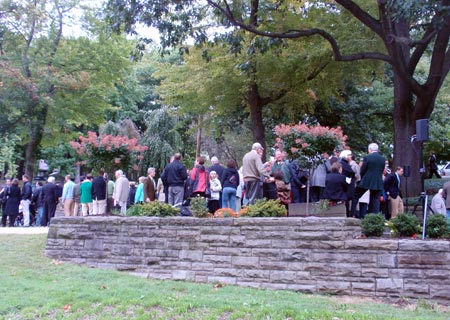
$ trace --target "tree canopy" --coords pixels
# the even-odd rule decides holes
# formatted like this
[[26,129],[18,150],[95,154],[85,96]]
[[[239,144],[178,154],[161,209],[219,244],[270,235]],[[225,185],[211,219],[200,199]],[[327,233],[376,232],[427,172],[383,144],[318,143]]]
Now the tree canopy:
[[94,126],[104,122],[105,109],[115,108],[107,99],[121,82],[124,74],[128,72],[131,64],[130,55],[135,45],[123,36],[113,35],[101,31],[99,20],[91,20],[89,25],[90,31],[97,29],[94,37],[65,38],[62,34],[70,12],[80,7],[80,1],[3,1],[1,15],[2,28],[0,63],[0,106],[2,110],[0,119],[2,134],[6,131],[13,131],[21,137],[18,150],[23,151],[25,163],[25,172],[33,176],[37,153],[41,145],[52,144],[60,139],[67,140],[78,134],[78,130],[88,124]]
[[[235,27],[255,35],[274,39],[287,40],[302,38],[320,37],[328,44],[334,60],[346,62],[364,60],[375,60],[387,63],[392,67],[393,73],[394,100],[392,112],[394,132],[394,162],[398,165],[410,165],[412,169],[413,192],[419,192],[418,188],[420,159],[409,145],[410,138],[415,132],[416,120],[430,117],[437,97],[450,68],[450,52],[449,48],[450,28],[450,0],[436,0],[423,2],[409,1],[379,0],[375,2],[369,2],[345,0],[327,1],[230,1],[223,0],[189,1],[164,0],[150,1],[135,1],[109,0],[110,20],[115,27],[122,30],[132,31],[137,22],[157,27],[161,33],[163,47],[182,42],[189,37],[193,37],[198,43],[205,42],[212,22],[226,28]],[[323,22],[337,17],[342,18],[359,27],[360,33],[346,32],[347,28],[336,28],[336,24]],[[419,61],[430,56],[429,64],[424,77],[417,78]],[[308,21],[311,12],[321,12],[322,16],[314,21]],[[238,38],[233,38],[235,48],[239,50],[241,42]]]

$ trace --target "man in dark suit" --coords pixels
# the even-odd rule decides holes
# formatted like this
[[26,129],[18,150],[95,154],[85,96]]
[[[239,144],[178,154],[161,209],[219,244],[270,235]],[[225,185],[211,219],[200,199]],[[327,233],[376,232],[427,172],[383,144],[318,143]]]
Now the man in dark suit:
[[403,174],[403,167],[397,167],[394,173],[387,176],[384,181],[384,189],[390,201],[391,207],[391,218],[395,218],[398,213],[404,213],[404,208],[403,203],[400,192],[400,178]]
[[56,207],[58,202],[58,194],[57,187],[55,184],[55,179],[52,175],[48,179],[47,184],[43,187],[41,195],[42,199],[43,199],[44,209],[42,220],[42,226],[47,226],[50,222],[51,218],[55,216]]
[[104,169],[100,169],[97,177],[93,179],[91,192],[92,194],[93,206],[93,210],[92,215],[103,215],[106,213],[107,201],[107,185],[106,181],[104,177]]
[[365,218],[359,214],[355,216],[356,206],[359,202],[359,198],[368,190],[370,190],[370,199],[368,211],[370,213],[380,213],[380,197],[383,186],[383,181],[382,177],[385,166],[386,159],[378,152],[379,148],[376,143],[371,143],[368,147],[369,154],[364,158],[360,173],[361,175],[361,179],[356,188],[352,202],[352,215],[360,219]]

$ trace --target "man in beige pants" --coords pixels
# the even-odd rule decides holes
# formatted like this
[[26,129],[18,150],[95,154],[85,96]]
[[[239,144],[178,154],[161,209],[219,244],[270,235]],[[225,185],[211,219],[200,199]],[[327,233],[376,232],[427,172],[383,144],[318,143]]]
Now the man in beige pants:
[[70,216],[74,215],[74,191],[75,183],[71,180],[71,176],[66,174],[65,179],[65,183],[63,189],[63,193],[61,199],[61,203],[63,204],[64,208],[64,215],[66,216]]
[[400,184],[400,178],[403,174],[403,167],[397,167],[394,173],[390,174],[385,178],[384,183],[384,188],[387,195],[389,199],[391,207],[391,218],[395,218],[398,213],[403,213],[404,211],[403,201],[401,197]]

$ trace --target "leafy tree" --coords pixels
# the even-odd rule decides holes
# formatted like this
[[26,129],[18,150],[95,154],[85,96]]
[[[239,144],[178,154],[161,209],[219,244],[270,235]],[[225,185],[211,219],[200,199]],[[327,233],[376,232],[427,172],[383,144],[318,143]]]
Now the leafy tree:
[[49,172],[51,172],[56,169],[57,169],[61,176],[64,176],[69,173],[72,177],[76,177],[77,170],[76,165],[76,155],[75,151],[71,148],[69,144],[61,141],[60,143],[42,148],[39,152],[39,156],[46,161],[49,167]]
[[[345,68],[331,62],[331,57],[325,45],[316,39],[304,43],[294,42],[288,44],[282,41],[267,40],[238,30],[232,30],[215,38],[214,44],[205,44],[201,47],[186,46],[183,51],[190,53],[184,55],[185,63],[166,66],[158,73],[163,79],[158,91],[166,103],[180,106],[184,112],[202,116],[197,118],[196,125],[202,124],[201,131],[222,117],[250,116],[253,140],[266,144],[265,118],[269,115],[278,119],[286,115],[290,117],[286,122],[298,121],[299,116],[311,111],[315,98],[337,93],[336,88],[339,77],[354,75],[364,68]],[[183,27],[173,29],[173,25],[166,21],[154,20],[150,17],[140,15],[146,12],[170,16],[169,10],[163,9],[169,2],[139,2],[139,7],[121,7],[127,2],[121,1],[110,1],[110,12],[116,12],[115,21],[130,18],[132,22],[138,20],[158,26],[166,39],[161,42],[168,45],[167,37],[173,37],[173,44],[184,39]],[[249,14],[248,18],[255,26],[263,22],[258,11],[248,10]],[[194,1],[190,7],[187,2],[177,3],[176,8],[186,10],[192,9],[193,14],[199,8]],[[293,21],[275,14],[273,18],[282,25],[288,25]],[[322,8],[311,13],[310,19],[314,20],[319,16]],[[210,13],[209,19],[220,24],[227,24],[220,18],[214,20],[214,15]],[[194,20],[184,21],[194,29]],[[313,100],[306,92],[312,92],[311,87],[315,92]],[[337,18],[331,23],[342,24]],[[240,11],[245,12],[247,8],[243,5]],[[201,34],[205,29],[195,29]],[[206,39],[199,36],[198,41]]]
[[438,157],[438,161],[450,161],[450,124],[448,120],[450,117],[450,105],[447,103],[437,103],[433,112],[430,118],[430,126],[429,130],[430,140],[425,146],[424,154],[427,155],[430,151],[434,151]]
[[[210,11],[221,15],[224,26],[235,26],[256,35],[278,39],[294,39],[306,37],[321,37],[329,44],[335,61],[375,60],[385,62],[392,66],[394,87],[394,106],[392,111],[394,131],[394,157],[397,164],[411,165],[412,170],[413,192],[418,193],[420,188],[419,173],[420,159],[410,147],[410,138],[415,132],[416,120],[430,117],[442,85],[450,69],[450,51],[448,47],[450,35],[450,0],[412,1],[379,0],[375,3],[346,0],[305,2],[301,1],[217,1],[212,0],[198,1],[161,0],[157,1],[135,1],[109,0],[111,11],[117,15],[115,21],[125,22],[128,30],[132,30],[135,21],[139,21],[159,27],[163,38],[163,46],[197,35],[196,40],[201,41],[206,38],[206,32],[199,31],[199,26],[206,24],[203,13]],[[345,33],[346,28],[336,29],[334,24],[324,23],[325,18],[330,16],[334,18],[340,16],[358,24],[360,32]],[[419,62],[429,54],[431,58],[425,80],[421,81],[416,78]],[[303,23],[309,12],[324,8],[323,16],[313,25]],[[296,21],[297,26],[280,24],[277,18],[281,16],[288,22]],[[254,20],[256,16],[260,19],[258,24]],[[236,41],[236,47],[239,48],[240,42]]]
[[147,129],[143,134],[140,142],[149,148],[143,153],[142,161],[143,165],[140,174],[145,176],[147,167],[155,167],[158,172],[162,172],[170,157],[176,152],[180,152],[182,149],[182,141],[176,125],[177,120],[176,115],[173,109],[167,107],[163,107],[159,109],[147,112],[145,116],[146,125]]
[[333,127],[341,127],[348,137],[347,144],[356,154],[361,151],[365,152],[369,143],[376,141],[380,144],[381,152],[386,155],[392,154],[393,130],[391,120],[392,98],[393,88],[387,82],[376,79],[372,83],[362,86],[347,82],[337,97],[332,97],[327,101],[317,101],[317,105],[315,109],[314,116],[321,125]]
[[13,133],[9,133],[0,137],[0,170],[4,176],[6,175],[10,176],[14,176],[17,169],[16,158],[17,160],[17,155],[15,151],[15,145],[21,140],[18,136]]
[[62,33],[66,17],[76,8],[80,8],[80,1],[34,1],[4,1],[0,5],[9,8],[1,18],[3,23],[2,54],[0,58],[0,97],[0,106],[3,111],[0,115],[1,135],[12,128],[21,138],[21,147],[25,154],[25,172],[33,176],[36,157],[41,146],[45,147],[61,140],[67,140],[78,134],[76,130],[102,123],[104,118],[104,110],[112,107],[106,99],[115,88],[114,84],[119,83],[131,64],[129,54],[135,45],[123,37],[110,35],[99,32],[95,35],[90,34],[91,40],[86,37],[74,38],[64,38]]

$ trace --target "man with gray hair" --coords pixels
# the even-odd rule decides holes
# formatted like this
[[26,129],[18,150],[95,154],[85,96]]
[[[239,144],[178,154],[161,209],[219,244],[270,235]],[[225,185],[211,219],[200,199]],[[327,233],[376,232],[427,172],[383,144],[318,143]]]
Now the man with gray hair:
[[50,176],[47,181],[46,185],[42,189],[42,197],[44,206],[44,210],[42,220],[42,226],[47,226],[55,215],[58,199],[57,188],[55,184],[55,177]]
[[148,175],[147,177],[144,181],[143,189],[144,193],[144,202],[148,202],[155,201],[156,197],[156,184],[154,180],[154,177],[156,173],[156,169],[152,167],[149,167],[147,173],[148,171]]
[[130,188],[129,181],[124,175],[122,170],[117,170],[115,173],[116,180],[114,186],[113,196],[114,202],[114,206],[115,206],[119,205],[121,214],[125,215],[126,214],[127,206],[127,202]]
[[269,173],[265,169],[265,167],[261,160],[264,150],[260,143],[257,142],[252,145],[252,150],[243,156],[243,173],[245,189],[245,196],[248,201],[248,205],[254,204],[255,200],[263,198],[262,177],[270,178]]
[[383,186],[383,180],[382,178],[385,167],[386,158],[378,153],[380,147],[375,143],[371,143],[368,147],[369,154],[363,158],[363,163],[360,170],[361,178],[356,188],[352,202],[352,208],[351,212],[354,217],[362,219],[365,217],[359,214],[355,216],[356,207],[360,197],[368,190],[370,190],[370,200],[368,209],[368,213],[380,213],[380,197]]

